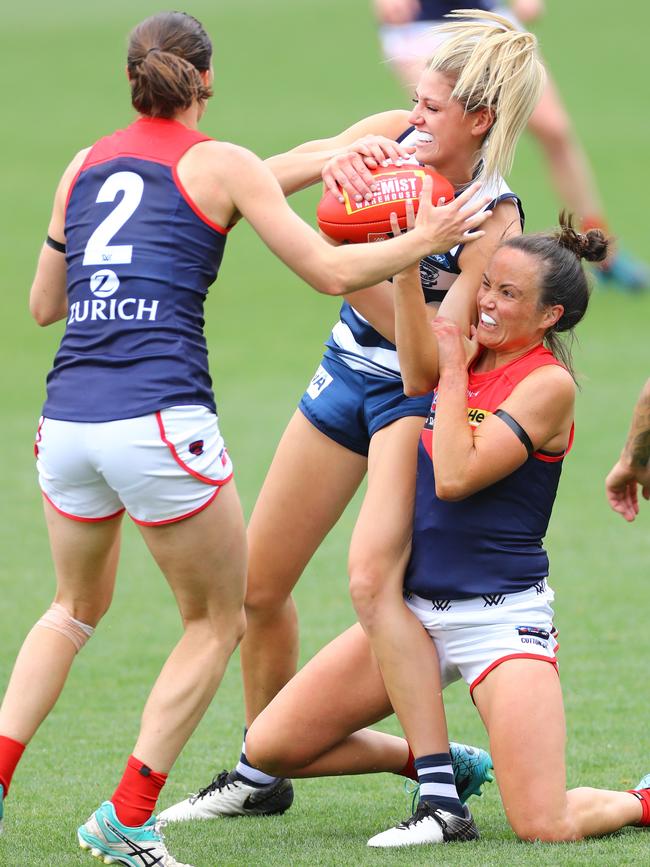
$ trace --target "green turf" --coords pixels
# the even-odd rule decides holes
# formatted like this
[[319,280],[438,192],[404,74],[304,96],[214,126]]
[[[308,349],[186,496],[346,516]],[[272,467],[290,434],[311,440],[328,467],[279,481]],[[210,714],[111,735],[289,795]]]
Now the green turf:
[[[130,119],[122,57],[127,29],[158,6],[141,0],[114,0],[109,4],[37,1],[3,8],[0,41],[5,120],[0,143],[2,196],[0,250],[3,309],[3,485],[0,556],[0,682],[4,684],[23,636],[50,601],[53,583],[31,451],[44,380],[62,326],[40,331],[28,317],[26,299],[37,252],[44,235],[56,181],[73,152]],[[578,406],[576,447],[568,460],[549,536],[567,711],[569,784],[627,787],[649,769],[647,585],[650,559],[650,506],[631,528],[606,508],[602,481],[624,438],[632,404],[650,369],[650,296],[634,298],[609,290],[596,292],[575,353],[583,384]],[[92,863],[75,848],[74,828],[113,788],[133,744],[145,692],[181,630],[172,598],[135,532],[128,526],[114,605],[76,665],[60,703],[31,744],[16,776],[0,844],[0,864],[15,867]],[[243,143],[265,156],[308,138],[330,134],[368,113],[402,104],[400,91],[379,59],[366,0],[242,0],[214,3],[199,0],[189,10],[202,19],[215,39],[216,94],[203,127],[209,134]],[[168,830],[173,852],[196,866],[427,863],[495,865],[647,864],[648,836],[631,829],[609,839],[568,846],[523,846],[509,831],[494,787],[474,808],[484,839],[476,845],[416,853],[368,853],[367,837],[408,813],[408,801],[395,777],[297,782],[296,806],[282,819],[231,821]],[[284,423],[317,362],[337,305],[305,288],[268,254],[246,226],[233,232],[222,272],[207,304],[210,352],[223,429],[236,464],[241,496],[249,512]],[[647,110],[647,35],[650,16],[643,0],[621,4],[621,20],[606,0],[548,0],[549,13],[537,31],[581,136],[591,153],[613,227],[630,250],[649,259],[643,190],[650,133]],[[346,549],[355,513],[354,503],[313,561],[297,591],[304,660],[354,619],[346,590]],[[236,658],[213,705],[175,768],[162,800],[166,806],[237,758],[243,711]],[[511,183],[524,196],[531,229],[551,224],[558,209],[532,144],[523,142]],[[453,738],[485,745],[486,738],[464,688],[456,684],[446,695]],[[295,197],[295,207],[312,220],[316,191]]]

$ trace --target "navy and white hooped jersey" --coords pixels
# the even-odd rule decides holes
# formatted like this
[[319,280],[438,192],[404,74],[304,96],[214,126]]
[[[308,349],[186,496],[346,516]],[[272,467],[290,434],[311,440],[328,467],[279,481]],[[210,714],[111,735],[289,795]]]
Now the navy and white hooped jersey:
[[47,381],[47,396],[42,415],[55,419],[86,422],[102,422],[145,415],[173,405],[203,405],[216,412],[208,366],[203,307],[209,285],[215,280],[223,254],[228,230],[211,222],[190,199],[177,176],[177,163],[191,146],[210,138],[173,120],[141,118],[125,129],[99,140],[89,152],[69,191],[65,221],[68,307],[66,329]]
[[[341,308],[339,321],[335,325],[327,342],[325,356],[342,362],[355,370],[386,378],[401,379],[396,346],[377,332],[367,320],[345,300]],[[460,273],[459,258],[464,245],[460,244],[446,253],[427,256],[420,264],[420,276],[426,303],[440,303]],[[492,195],[491,201],[486,205],[486,209],[494,208],[500,201],[511,200],[517,205],[522,229],[524,224],[524,215],[520,200],[500,177],[496,182],[481,188],[471,200],[487,195]],[[416,131],[412,126],[396,140],[407,146],[413,143]]]
[[[460,8],[457,2],[445,2],[445,0],[420,0],[419,5],[419,10],[415,20],[426,21],[438,21],[453,10]],[[487,11],[493,11],[497,5],[496,0],[472,0],[471,8]]]
[[[430,415],[422,431],[419,446],[411,556],[405,573],[404,590],[430,600],[457,599],[485,596],[498,598],[533,587],[548,575],[549,563],[543,544],[558,486],[564,457],[572,445],[573,427],[566,452],[554,454],[540,450],[531,453],[525,462],[506,477],[459,501],[442,501],[436,495],[432,453],[437,397],[436,389]],[[540,345],[506,365],[489,371],[477,373],[470,369],[467,390],[467,418],[469,426],[476,428],[503,403],[519,382],[537,368],[547,365],[561,365],[548,349]]]

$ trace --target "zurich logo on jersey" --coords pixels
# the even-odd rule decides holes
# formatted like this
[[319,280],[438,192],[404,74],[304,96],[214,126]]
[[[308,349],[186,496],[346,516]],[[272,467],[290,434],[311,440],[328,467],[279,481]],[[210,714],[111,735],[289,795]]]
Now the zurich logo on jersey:
[[99,298],[106,298],[111,296],[119,289],[120,282],[115,272],[109,269],[102,269],[92,274],[89,281],[91,293]]

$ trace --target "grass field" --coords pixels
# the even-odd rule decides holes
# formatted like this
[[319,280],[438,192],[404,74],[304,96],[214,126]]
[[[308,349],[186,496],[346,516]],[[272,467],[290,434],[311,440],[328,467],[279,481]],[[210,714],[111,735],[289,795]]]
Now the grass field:
[[[0,683],[4,684],[23,636],[51,601],[53,581],[32,457],[32,441],[46,374],[62,327],[41,331],[29,320],[26,298],[57,179],[74,152],[131,118],[123,70],[125,38],[130,27],[159,6],[142,0],[114,0],[109,4],[35,0],[3,10],[0,43],[5,122],[0,142],[3,329],[3,496],[0,508]],[[627,787],[650,768],[650,738],[647,725],[649,666],[647,583],[650,576],[650,506],[631,527],[606,508],[602,482],[624,439],[631,407],[650,369],[650,296],[630,297],[609,289],[596,292],[575,353],[583,384],[578,403],[576,446],[566,467],[548,539],[562,640],[561,663],[567,710],[569,784]],[[114,606],[77,663],[60,702],[32,743],[15,777],[0,848],[0,865],[66,867],[91,861],[76,848],[75,827],[112,791],[133,744],[145,693],[181,630],[172,598],[132,526],[127,526]],[[187,9],[203,21],[215,42],[216,95],[202,128],[213,136],[239,142],[266,156],[309,138],[331,134],[366,114],[403,104],[403,97],[379,57],[367,0],[242,0],[214,3],[197,0]],[[220,865],[439,864],[505,865],[642,864],[650,862],[650,837],[631,829],[607,839],[568,846],[520,845],[509,830],[494,786],[473,808],[484,839],[475,845],[431,851],[376,853],[365,849],[367,837],[408,814],[409,805],[397,777],[365,777],[339,780],[298,781],[296,804],[284,818],[218,822],[168,830],[169,845],[176,856],[200,867]],[[338,305],[310,291],[273,259],[245,225],[233,232],[220,278],[206,305],[211,361],[224,432],[236,465],[239,487],[248,513],[283,427],[318,360]],[[613,228],[631,251],[649,260],[645,198],[650,129],[647,111],[647,36],[650,14],[644,0],[631,0],[614,10],[606,0],[549,0],[547,17],[538,29],[544,50],[596,169]],[[296,592],[302,623],[303,660],[354,620],[346,589],[346,549],[358,503],[353,503],[314,559]],[[238,663],[234,658],[215,702],[176,766],[161,800],[166,806],[234,762],[241,741],[242,705]],[[532,229],[553,224],[558,209],[533,146],[524,141],[511,182],[524,198]],[[455,684],[446,695],[453,739],[485,745],[486,738],[464,687]],[[295,207],[311,221],[318,193],[312,190],[295,198]]]

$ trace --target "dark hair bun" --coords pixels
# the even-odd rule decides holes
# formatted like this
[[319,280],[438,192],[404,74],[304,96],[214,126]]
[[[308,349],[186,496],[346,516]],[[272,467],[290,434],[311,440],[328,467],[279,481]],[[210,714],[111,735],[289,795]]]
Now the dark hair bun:
[[576,232],[573,227],[573,218],[564,211],[560,215],[560,224],[561,228],[557,236],[557,240],[560,245],[574,253],[577,258],[594,262],[603,261],[607,256],[609,240],[600,229],[592,229],[584,233]]

